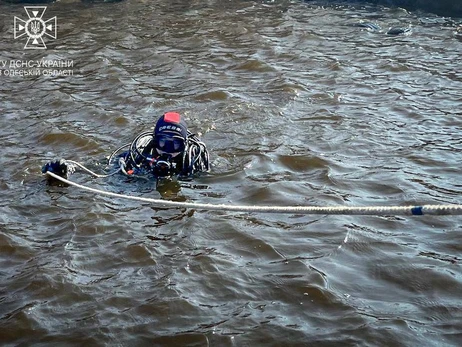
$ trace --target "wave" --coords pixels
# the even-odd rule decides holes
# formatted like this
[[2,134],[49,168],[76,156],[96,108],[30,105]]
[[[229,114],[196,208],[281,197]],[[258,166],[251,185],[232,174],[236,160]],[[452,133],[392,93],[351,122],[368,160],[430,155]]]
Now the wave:
[[[441,16],[460,17],[462,18],[462,1],[446,0],[441,0],[437,1],[431,0],[349,0],[344,2],[353,3],[367,3],[380,5],[401,7],[410,10],[421,10],[433,13]],[[338,1],[333,1],[327,0],[327,2],[340,2]]]

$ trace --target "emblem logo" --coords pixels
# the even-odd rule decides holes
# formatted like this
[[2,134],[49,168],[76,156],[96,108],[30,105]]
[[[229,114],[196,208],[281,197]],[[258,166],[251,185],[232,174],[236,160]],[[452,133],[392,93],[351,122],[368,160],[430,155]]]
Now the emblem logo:
[[25,20],[15,16],[14,19],[14,38],[17,39],[25,35],[29,36],[23,49],[45,49],[47,48],[43,39],[43,36],[47,36],[53,39],[57,39],[57,20],[56,16],[45,21],[42,18],[47,8],[46,6],[25,6],[24,8],[29,18]]

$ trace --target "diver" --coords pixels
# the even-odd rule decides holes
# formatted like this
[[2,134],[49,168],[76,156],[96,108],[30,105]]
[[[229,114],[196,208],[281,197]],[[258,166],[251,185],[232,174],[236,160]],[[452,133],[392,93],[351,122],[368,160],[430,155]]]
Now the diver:
[[[210,171],[209,156],[206,146],[197,136],[188,130],[186,123],[178,112],[167,112],[158,119],[153,132],[149,131],[143,132],[136,136],[133,141],[116,149],[110,156],[108,160],[108,165],[113,165],[114,158],[118,158],[116,171],[105,175],[96,174],[79,163],[74,161],[61,159],[46,163],[42,168],[42,173],[51,172],[66,179],[79,167],[97,177],[107,177],[119,172],[129,177],[136,177],[150,175],[157,179],[177,177],[179,179],[187,179],[198,173]],[[125,151],[119,154],[124,149]]]

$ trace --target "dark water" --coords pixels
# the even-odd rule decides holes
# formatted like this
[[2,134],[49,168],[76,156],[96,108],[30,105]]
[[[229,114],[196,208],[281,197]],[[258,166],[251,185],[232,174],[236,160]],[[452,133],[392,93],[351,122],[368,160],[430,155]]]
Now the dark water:
[[[408,10],[421,10],[436,14],[442,16],[447,16],[451,17],[458,16],[458,17],[462,16],[462,2],[459,0],[437,0],[439,1],[431,0],[347,0],[343,2],[354,3],[363,3],[376,4],[389,7],[400,7],[404,8]],[[341,2],[341,0],[327,0],[328,3],[337,3]],[[304,0],[310,2],[315,2],[315,0]],[[18,1],[16,0],[9,0],[12,1]]]
[[[99,196],[73,188],[46,186],[39,169],[46,160],[61,157],[80,161],[94,169],[103,168],[104,158],[113,150],[150,126],[163,111],[182,111],[193,131],[200,133],[212,154],[213,173],[176,187],[173,183],[156,191],[154,182],[128,181],[119,175],[102,181],[77,172],[72,180],[94,187],[126,194],[182,201],[252,205],[393,205],[461,202],[462,100],[462,38],[455,33],[460,20],[379,7],[320,6],[292,1],[129,1],[113,4],[49,4],[45,17],[58,16],[58,39],[45,38],[48,50],[23,50],[26,39],[14,39],[13,16],[27,18],[21,5],[0,5],[0,61],[73,60],[72,76],[5,76],[4,67],[0,79],[1,142],[0,223],[0,341],[6,346],[150,346],[157,345],[186,346],[458,346],[462,340],[462,220],[458,217],[380,217],[273,215],[162,209],[143,203]],[[388,36],[383,32],[391,26],[412,26],[410,35]],[[370,20],[384,28],[381,32],[371,32],[350,24]]]

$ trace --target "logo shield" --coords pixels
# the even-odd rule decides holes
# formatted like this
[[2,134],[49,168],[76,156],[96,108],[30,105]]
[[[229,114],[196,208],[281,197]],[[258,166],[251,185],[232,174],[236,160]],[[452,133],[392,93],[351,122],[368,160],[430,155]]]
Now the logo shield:
[[14,38],[17,39],[26,36],[28,37],[27,41],[23,49],[45,49],[47,48],[43,39],[44,35],[55,40],[57,37],[57,18],[56,16],[46,21],[42,19],[47,7],[45,6],[25,6],[24,8],[29,19],[25,20],[18,17],[14,17]]

